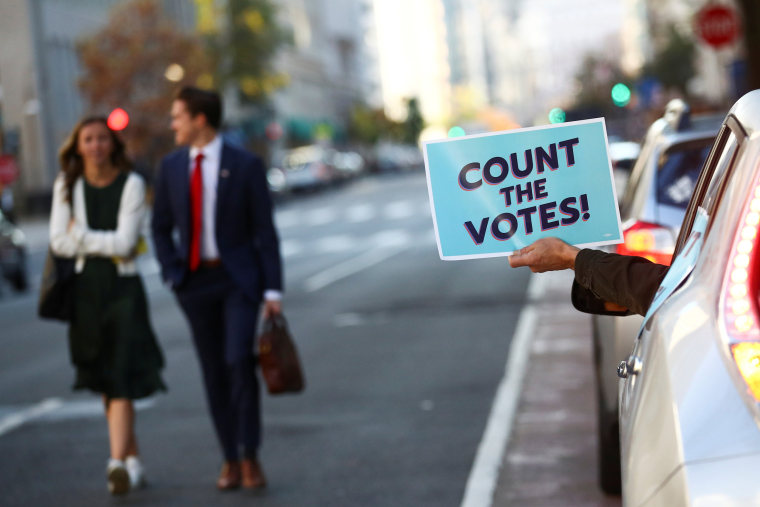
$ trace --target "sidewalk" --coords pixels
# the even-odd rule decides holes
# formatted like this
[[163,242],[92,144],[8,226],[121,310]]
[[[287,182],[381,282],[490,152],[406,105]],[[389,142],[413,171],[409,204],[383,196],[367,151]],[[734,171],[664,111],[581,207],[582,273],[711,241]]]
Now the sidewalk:
[[620,497],[606,497],[597,486],[596,414],[595,383],[592,366],[591,324],[589,316],[576,311],[570,303],[571,272],[534,275],[541,278],[540,288],[533,301],[537,314],[537,324],[512,430],[492,500],[494,506],[546,507],[557,506],[621,506]]

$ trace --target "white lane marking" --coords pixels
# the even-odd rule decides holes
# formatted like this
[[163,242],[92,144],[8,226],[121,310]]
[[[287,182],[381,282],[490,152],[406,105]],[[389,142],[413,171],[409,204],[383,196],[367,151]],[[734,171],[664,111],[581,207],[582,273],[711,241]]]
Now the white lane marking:
[[[71,400],[65,402],[57,409],[41,416],[40,419],[47,421],[59,421],[77,419],[95,418],[104,416],[104,408],[101,400]],[[140,411],[153,407],[156,403],[156,397],[151,397],[134,401],[134,406],[135,410]]]
[[[14,412],[0,419],[0,436],[20,427],[27,423],[35,420],[42,421],[56,421],[98,417],[103,416],[103,403],[99,400],[76,400],[66,401],[56,397],[46,399],[26,409]],[[152,397],[135,401],[134,405],[136,410],[141,411],[153,407],[156,403],[156,399]]]
[[334,266],[312,276],[305,281],[304,285],[306,292],[314,292],[342,279],[350,276],[380,263],[389,258],[401,253],[405,248],[396,247],[398,248],[377,249],[373,249]]
[[[492,505],[493,495],[498,478],[503,457],[510,436],[530,352],[530,344],[536,328],[537,320],[537,311],[534,306],[529,304],[523,308],[519,318],[515,334],[512,339],[504,376],[499,385],[491,410],[484,434],[479,445],[475,460],[468,479],[461,507],[486,507]],[[533,274],[528,291],[529,295],[537,293],[537,289],[531,289],[537,277]]]
[[400,219],[409,217],[415,214],[413,204],[408,201],[397,201],[388,204],[383,211],[384,216],[390,219]]
[[0,436],[15,429],[30,421],[40,417],[63,406],[63,401],[59,398],[48,398],[37,404],[24,410],[10,414],[0,419]]
[[285,211],[281,212],[276,212],[274,220],[276,225],[277,229],[292,227],[298,225],[299,223],[300,214],[294,211]]
[[283,240],[280,245],[281,253],[283,257],[288,257],[296,255],[302,252],[304,248],[299,241],[291,240]]
[[333,316],[333,323],[335,327],[350,327],[357,326],[361,325],[365,323],[365,318],[361,315],[357,313],[344,313]]
[[368,204],[360,204],[358,205],[353,205],[346,210],[346,218],[349,223],[358,223],[368,221],[376,216],[376,211],[374,207]]
[[321,253],[335,253],[344,252],[353,249],[357,244],[357,240],[347,235],[334,235],[330,236],[324,237],[318,240],[315,246],[316,250]]
[[304,220],[307,225],[312,226],[324,225],[335,221],[336,217],[336,213],[334,209],[329,207],[315,209],[309,212],[305,213]]
[[370,239],[371,244],[381,247],[386,247],[405,246],[411,243],[411,239],[409,234],[407,231],[400,229],[390,229],[388,230],[380,231],[372,236]]

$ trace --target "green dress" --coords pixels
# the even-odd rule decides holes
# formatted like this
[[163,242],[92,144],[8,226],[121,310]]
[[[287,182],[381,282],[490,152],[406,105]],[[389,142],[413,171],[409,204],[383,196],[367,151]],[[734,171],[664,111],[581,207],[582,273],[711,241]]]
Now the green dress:
[[[88,256],[82,272],[76,276],[74,295],[74,311],[69,330],[69,345],[72,363],[77,367],[74,389],[88,389],[111,398],[139,399],[166,388],[160,376],[164,361],[150,323],[145,292],[139,275],[119,276],[115,262],[109,257]],[[95,230],[115,230],[121,197],[127,177],[127,173],[122,173],[107,187],[93,187],[84,181],[84,192],[89,228]]]

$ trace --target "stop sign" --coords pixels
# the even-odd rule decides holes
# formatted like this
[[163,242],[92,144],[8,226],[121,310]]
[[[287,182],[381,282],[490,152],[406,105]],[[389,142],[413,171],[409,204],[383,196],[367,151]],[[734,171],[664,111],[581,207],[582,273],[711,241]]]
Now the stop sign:
[[739,34],[740,24],[738,17],[733,9],[722,5],[708,5],[700,10],[697,14],[695,23],[697,33],[702,40],[709,45],[715,48],[719,48],[733,43]]

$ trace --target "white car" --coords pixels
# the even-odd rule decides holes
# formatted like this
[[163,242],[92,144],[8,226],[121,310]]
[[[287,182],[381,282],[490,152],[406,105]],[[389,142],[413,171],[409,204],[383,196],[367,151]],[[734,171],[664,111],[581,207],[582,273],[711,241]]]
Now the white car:
[[[688,105],[679,98],[668,103],[663,117],[655,121],[649,129],[631,173],[629,182],[621,202],[624,242],[608,250],[623,254],[644,256],[655,262],[669,264],[686,208],[700,172],[721,125],[723,116],[691,116]],[[600,489],[609,494],[621,494],[620,454],[618,430],[618,378],[613,367],[628,355],[642,321],[639,315],[621,316],[593,315],[592,322],[598,417],[598,464]]]
[[743,96],[728,113],[699,178],[680,231],[671,268],[653,302],[629,358],[620,365],[620,438],[622,458],[623,501],[626,506],[737,505],[760,505],[760,312],[758,300],[760,281],[760,89]]

